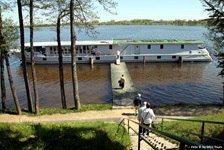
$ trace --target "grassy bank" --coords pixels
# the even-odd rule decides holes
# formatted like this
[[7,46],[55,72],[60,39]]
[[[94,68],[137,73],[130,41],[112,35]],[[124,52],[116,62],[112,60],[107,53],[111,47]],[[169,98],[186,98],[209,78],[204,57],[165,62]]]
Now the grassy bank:
[[[191,133],[201,134],[202,125],[203,124],[198,122],[178,121],[165,121],[163,125],[165,126],[164,131],[169,133],[174,134],[183,138],[184,138],[200,143],[201,140],[198,135],[188,134]],[[216,138],[224,140],[224,124],[219,124],[205,123],[204,132],[204,136]],[[224,114],[212,114],[214,115],[203,116],[192,118],[190,119],[193,120],[203,120],[219,122],[223,122],[224,118]],[[204,138],[203,143],[207,143],[205,144],[208,145],[224,146],[224,143],[215,142],[212,140]],[[187,132],[182,132],[182,131],[186,131]],[[171,142],[175,142],[177,141],[173,141]]]
[[111,149],[128,150],[130,146],[130,138],[125,129],[122,125],[120,125],[113,123],[107,123],[99,122],[89,123],[91,122],[81,123],[74,122],[72,123],[42,123],[38,124],[20,123],[6,124],[8,123],[0,123],[0,149],[16,149],[20,150],[33,149],[52,149],[57,150],[66,149],[93,150],[102,150],[106,149],[110,150]]
[[[40,109],[40,111],[39,115],[52,114],[62,114],[78,112],[82,112],[92,110],[108,110],[112,109],[112,104],[85,104],[84,106],[83,104],[80,110],[77,110],[73,107],[67,109],[53,108],[44,108]],[[0,114],[6,113],[11,114],[16,114],[16,110],[14,109],[8,109],[4,110],[0,110]],[[33,113],[31,113],[26,110],[28,109],[22,109],[22,114],[29,115],[36,115]]]

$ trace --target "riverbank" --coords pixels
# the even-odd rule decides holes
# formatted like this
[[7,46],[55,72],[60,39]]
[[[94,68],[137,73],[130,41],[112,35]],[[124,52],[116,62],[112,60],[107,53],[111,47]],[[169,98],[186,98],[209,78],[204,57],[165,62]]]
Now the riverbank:
[[[42,115],[38,116],[19,115],[7,114],[1,114],[0,117],[0,122],[6,122],[10,123],[17,122],[31,122],[35,123],[42,122],[55,122],[76,121],[107,121],[109,122],[114,120],[118,120],[122,118],[131,118],[136,119],[136,117],[134,114],[134,108],[125,108],[123,109],[101,110],[100,111],[94,110],[82,112],[63,114]],[[224,115],[224,107],[222,106],[169,106],[165,107],[161,107],[155,108],[153,109],[157,117],[158,116],[177,116],[184,117],[195,116],[203,116],[211,114],[216,114],[223,113]]]

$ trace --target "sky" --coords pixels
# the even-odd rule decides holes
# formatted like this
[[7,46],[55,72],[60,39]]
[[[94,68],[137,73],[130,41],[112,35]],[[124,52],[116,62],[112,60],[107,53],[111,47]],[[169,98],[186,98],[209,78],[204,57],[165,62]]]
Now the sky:
[[98,14],[100,17],[100,21],[108,21],[113,20],[117,21],[124,20],[141,19],[162,20],[172,20],[179,19],[194,20],[194,19],[198,20],[208,18],[208,13],[203,10],[205,9],[202,5],[201,1],[199,0],[113,0],[118,3],[117,7],[114,11],[118,14],[117,15],[113,15],[103,10],[102,7],[98,7]]
[[[182,19],[191,20],[198,20],[208,18],[208,12],[205,12],[204,8],[200,0],[113,0],[118,3],[117,7],[115,9],[111,9],[118,14],[116,15],[110,14],[110,13],[104,10],[103,11],[103,7],[99,5],[96,9],[100,18],[99,21],[102,22],[113,20],[118,21],[124,20],[141,19],[162,20],[174,20],[179,19],[184,20]],[[16,8],[14,13],[7,13],[7,17],[13,18],[17,23],[18,21],[18,17],[17,8]]]

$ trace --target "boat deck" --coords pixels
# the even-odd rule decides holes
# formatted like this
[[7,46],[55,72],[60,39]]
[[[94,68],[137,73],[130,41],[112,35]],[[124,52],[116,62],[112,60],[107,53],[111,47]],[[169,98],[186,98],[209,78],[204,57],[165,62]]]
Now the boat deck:
[[[133,101],[136,96],[137,96],[137,92],[133,84],[131,77],[127,68],[126,63],[123,62],[118,65],[111,63],[111,82],[112,86],[113,102],[113,108],[128,108],[128,107],[132,108],[133,106]],[[120,88],[118,82],[118,81],[123,73],[124,77],[125,77],[125,85],[123,89]]]

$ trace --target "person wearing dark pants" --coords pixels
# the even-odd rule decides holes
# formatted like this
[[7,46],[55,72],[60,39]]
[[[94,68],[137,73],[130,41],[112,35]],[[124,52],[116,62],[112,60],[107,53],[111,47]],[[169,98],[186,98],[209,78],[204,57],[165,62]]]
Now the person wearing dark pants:
[[[148,128],[152,122],[154,117],[155,117],[155,115],[153,111],[150,107],[150,103],[148,102],[147,101],[146,108],[147,109],[144,109],[141,115],[142,119],[142,121],[143,125],[147,126]],[[149,130],[144,128],[143,129],[143,133],[147,135],[149,135]]]

